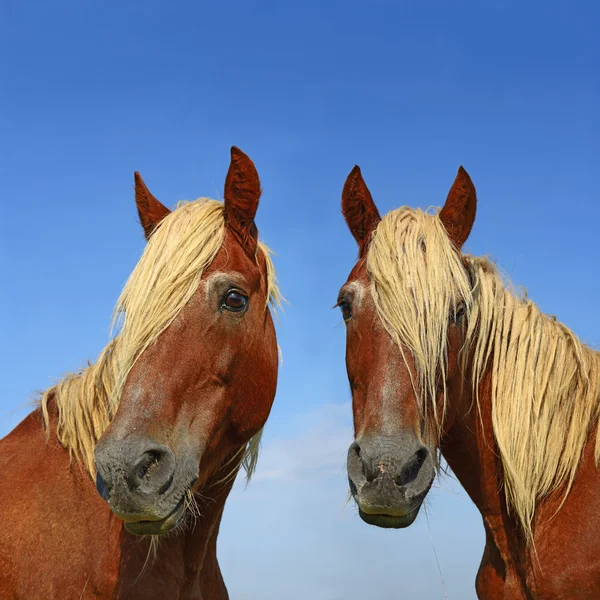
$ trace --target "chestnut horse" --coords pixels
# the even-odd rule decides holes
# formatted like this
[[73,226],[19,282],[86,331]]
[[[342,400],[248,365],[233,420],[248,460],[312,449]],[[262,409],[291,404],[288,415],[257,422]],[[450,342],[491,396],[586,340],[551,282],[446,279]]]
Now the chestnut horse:
[[[119,330],[95,364],[64,379],[43,394],[39,407],[0,442],[0,597],[24,599],[136,598],[224,599],[228,596],[217,561],[216,544],[224,504],[241,463],[251,476],[261,433],[275,396],[278,362],[276,336],[268,304],[280,300],[268,249],[259,241],[254,219],[260,196],[259,178],[251,159],[234,147],[225,184],[224,203],[206,199],[183,203],[171,212],[150,194],[139,175],[135,175],[136,204],[148,243],[118,302]],[[172,532],[158,539],[150,536]]]
[[466,255],[461,251],[475,221],[476,190],[462,166],[442,209],[435,214],[402,207],[381,218],[357,166],[346,181],[342,197],[342,212],[359,248],[359,258],[338,298],[347,327],[346,365],[352,392],[355,439],[349,450],[347,465],[351,491],[364,522],[381,527],[403,528],[413,523],[435,476],[440,451],[482,515],[487,540],[475,587],[479,598],[487,600],[513,599],[576,600],[600,598],[600,536],[597,531],[600,497],[598,419],[600,415],[600,355],[583,345],[567,327],[540,312],[534,303],[508,290],[491,261]]

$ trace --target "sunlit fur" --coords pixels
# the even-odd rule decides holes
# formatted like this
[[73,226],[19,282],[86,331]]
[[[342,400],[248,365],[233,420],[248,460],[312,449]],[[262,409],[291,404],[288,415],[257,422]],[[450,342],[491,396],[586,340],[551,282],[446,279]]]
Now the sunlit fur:
[[[553,491],[569,492],[585,445],[600,416],[600,354],[583,345],[567,327],[542,313],[532,301],[518,296],[506,286],[494,265],[487,259],[459,255],[452,245],[438,216],[418,210],[400,208],[386,215],[375,230],[367,256],[367,268],[372,282],[371,291],[379,315],[385,327],[401,349],[405,347],[414,359],[417,375],[414,385],[425,419],[431,409],[438,436],[443,426],[443,414],[439,414],[433,401],[440,381],[444,382],[447,368],[447,337],[449,324],[460,302],[464,302],[466,319],[465,345],[462,350],[463,372],[471,372],[474,395],[479,403],[478,386],[486,370],[492,369],[492,416],[494,433],[504,468],[504,483],[509,511],[516,516],[528,541],[532,538],[532,522],[537,503]],[[596,463],[600,455],[600,439],[596,436]],[[446,390],[442,389],[445,412],[447,408]]]
[[[224,205],[218,201],[201,198],[195,201],[182,203],[164,219],[149,241],[140,260],[128,280],[117,303],[114,320],[119,329],[118,333],[102,352],[98,360],[80,373],[69,375],[43,394],[40,403],[48,437],[50,433],[49,402],[54,401],[58,414],[56,433],[59,442],[95,476],[93,448],[115,414],[126,379],[133,365],[143,352],[171,324],[199,287],[202,274],[212,262],[223,243],[225,228]],[[269,250],[264,244],[259,243],[257,252],[261,252],[266,262],[268,299],[271,306],[279,306],[281,299]],[[247,445],[241,457],[241,462],[250,477],[256,465],[260,436],[260,431]]]

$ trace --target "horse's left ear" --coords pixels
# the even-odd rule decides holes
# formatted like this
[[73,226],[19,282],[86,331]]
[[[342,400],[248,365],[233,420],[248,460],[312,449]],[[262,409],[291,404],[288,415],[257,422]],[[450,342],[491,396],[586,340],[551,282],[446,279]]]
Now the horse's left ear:
[[140,174],[137,172],[134,173],[135,185],[135,198],[139,216],[147,241],[153,232],[160,223],[171,211],[152,195],[146,186]]
[[470,233],[475,220],[477,200],[475,187],[470,177],[464,168],[460,165],[457,175],[448,195],[445,203],[439,214],[439,216],[451,240],[460,251]]
[[256,250],[258,235],[258,231],[254,222],[254,218],[258,207],[261,191],[259,177],[254,164],[248,156],[234,146],[231,150],[231,161],[225,182],[224,197],[224,202],[226,221],[229,227],[244,246],[253,254]]

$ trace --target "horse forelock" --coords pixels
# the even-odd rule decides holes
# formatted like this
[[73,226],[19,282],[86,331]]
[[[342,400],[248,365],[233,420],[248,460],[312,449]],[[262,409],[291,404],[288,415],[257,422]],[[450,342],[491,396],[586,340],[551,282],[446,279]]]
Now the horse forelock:
[[408,349],[414,361],[418,380],[411,382],[424,419],[430,409],[439,436],[447,403],[446,390],[443,390],[442,414],[438,414],[436,399],[439,375],[444,383],[447,366],[447,337],[450,315],[463,303],[468,314],[472,305],[472,288],[469,275],[461,258],[452,245],[438,216],[421,210],[403,207],[387,213],[374,231],[367,254],[366,265],[371,283],[371,293],[378,314],[383,324],[404,355],[404,348]]

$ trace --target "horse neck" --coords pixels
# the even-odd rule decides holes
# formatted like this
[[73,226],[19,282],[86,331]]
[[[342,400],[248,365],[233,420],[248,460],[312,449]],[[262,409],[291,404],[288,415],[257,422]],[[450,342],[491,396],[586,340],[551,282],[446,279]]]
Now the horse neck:
[[487,369],[479,385],[479,403],[475,403],[470,385],[465,383],[462,393],[451,404],[455,407],[451,416],[451,424],[443,436],[441,444],[441,452],[463,487],[482,514],[489,511],[500,514],[504,511],[504,504],[500,504],[498,491],[501,487],[502,467],[500,458],[495,445],[492,421],[491,382],[491,370]]
[[479,395],[478,403],[474,399],[471,385],[466,383],[460,396],[455,404],[456,408],[452,417],[450,426],[444,435],[440,446],[442,454],[463,487],[481,514],[486,535],[486,551],[484,555],[499,573],[505,572],[509,568],[522,577],[525,563],[527,547],[519,533],[518,526],[508,513],[505,495],[503,489],[503,470],[500,455],[494,439],[492,417],[492,370],[488,368],[481,379],[478,387]]

